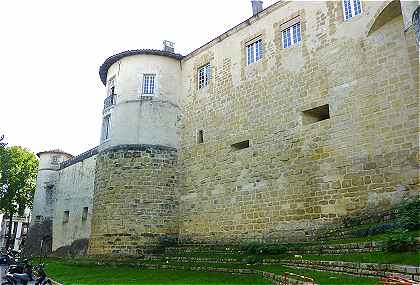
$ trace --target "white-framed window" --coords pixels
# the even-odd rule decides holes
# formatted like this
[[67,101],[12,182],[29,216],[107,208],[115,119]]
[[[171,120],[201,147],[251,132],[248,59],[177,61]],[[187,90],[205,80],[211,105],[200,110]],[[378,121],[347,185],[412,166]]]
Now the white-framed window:
[[111,120],[111,116],[110,114],[106,116],[105,116],[103,120],[102,129],[101,141],[103,142],[109,139],[110,132]]
[[108,81],[107,88],[107,96],[115,95],[115,77],[113,77]]
[[300,43],[302,41],[301,30],[301,24],[302,23],[298,22],[282,30],[282,42],[283,48],[287,48]]
[[259,39],[246,46],[247,58],[247,64],[249,65],[253,63],[254,63],[262,58],[262,39]]
[[143,77],[143,94],[150,95],[156,94],[155,93],[155,74],[145,74]]
[[210,63],[209,63],[199,68],[198,73],[198,88],[201,89],[207,86],[208,86],[210,78],[211,71],[210,67]]
[[348,20],[355,16],[357,16],[361,14],[362,13],[362,9],[361,0],[343,0],[343,4],[344,16],[345,20]]

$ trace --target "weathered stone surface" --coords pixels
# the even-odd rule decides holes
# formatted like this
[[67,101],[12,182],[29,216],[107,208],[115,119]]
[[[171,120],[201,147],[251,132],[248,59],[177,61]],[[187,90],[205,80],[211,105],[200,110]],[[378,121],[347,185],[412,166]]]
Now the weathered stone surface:
[[[313,239],[316,230],[324,225],[338,222],[345,216],[388,209],[406,197],[415,197],[419,190],[418,137],[419,110],[418,105],[418,56],[412,31],[404,33],[402,16],[392,18],[368,36],[369,28],[386,4],[381,2],[363,2],[363,15],[344,22],[341,2],[326,1],[322,3],[290,2],[251,24],[232,33],[221,41],[200,49],[182,61],[186,94],[181,106],[184,111],[182,122],[180,160],[182,164],[180,212],[180,237],[183,242],[210,243],[240,243],[248,240],[275,241],[292,241]],[[300,45],[285,49],[281,45],[281,26],[297,16],[301,18],[303,40]],[[307,125],[302,124],[302,111],[329,103],[330,119]],[[263,39],[263,59],[251,65],[246,64],[245,44],[259,35]],[[209,62],[212,67],[212,79],[207,90],[196,90],[196,69]],[[232,149],[231,145],[245,140],[250,140],[250,148],[237,151]],[[204,129],[205,143],[198,144],[192,139],[197,129]]]
[[177,179],[177,153],[175,149],[166,147],[140,145],[119,147],[103,151],[98,155],[97,162],[92,223],[92,233],[90,241],[89,254],[94,255],[140,255],[145,251],[159,247],[163,243],[176,237],[178,230],[177,217],[176,213],[177,207],[176,187]]

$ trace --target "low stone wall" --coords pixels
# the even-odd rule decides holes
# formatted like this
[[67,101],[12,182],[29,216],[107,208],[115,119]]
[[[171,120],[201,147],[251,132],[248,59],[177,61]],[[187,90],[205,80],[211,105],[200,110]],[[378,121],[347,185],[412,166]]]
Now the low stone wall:
[[403,265],[387,264],[365,263],[360,263],[336,261],[321,261],[299,260],[268,260],[264,260],[264,263],[271,264],[276,263],[290,267],[312,269],[316,270],[349,274],[362,276],[375,277],[399,276],[416,281],[420,281],[420,267],[416,266]]
[[[301,260],[297,259],[291,260],[263,259],[263,264],[278,264],[294,268],[301,268],[312,269],[322,271],[334,272],[354,275],[372,277],[386,277],[396,275],[409,279],[420,281],[420,267],[416,266],[387,264],[365,263],[346,262],[338,261],[323,261]],[[192,257],[166,257],[167,260],[182,262],[221,263],[239,264],[244,263],[237,259],[223,259]],[[148,256],[147,260],[160,260],[163,258],[156,256]]]
[[375,252],[382,251],[384,246],[384,241],[370,241],[372,242],[350,243],[344,244],[324,245],[304,246],[302,247],[290,248],[288,252],[292,254],[315,254],[319,255],[328,254],[337,254],[354,253],[358,253]]
[[[382,251],[385,245],[384,241],[369,241],[371,242],[349,243],[343,244],[323,245],[305,246],[293,248],[290,248],[288,252],[292,254],[315,254],[319,255],[332,254],[360,253],[373,252],[377,252]],[[416,238],[417,243],[416,248],[419,249],[420,247],[420,238]]]
[[[357,253],[378,252],[382,251],[385,245],[383,240],[377,241],[361,242],[327,245],[323,244],[315,245],[307,245],[303,244],[299,247],[290,247],[287,253],[294,254],[308,254],[325,255],[336,254]],[[166,249],[164,253],[176,255],[181,252],[200,253],[225,254],[241,254],[245,252],[237,247],[225,247],[227,248],[204,246],[201,247],[197,246],[185,246],[177,248],[171,247]],[[416,249],[420,249],[420,237],[416,237]]]

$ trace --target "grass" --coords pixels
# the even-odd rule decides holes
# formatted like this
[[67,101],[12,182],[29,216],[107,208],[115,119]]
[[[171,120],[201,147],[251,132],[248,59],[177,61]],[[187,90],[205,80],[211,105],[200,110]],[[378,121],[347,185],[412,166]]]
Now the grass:
[[154,285],[182,285],[186,284],[191,285],[217,285],[221,284],[238,285],[266,285],[272,283],[255,275],[244,275],[224,273],[195,272],[183,270],[150,270],[134,268],[120,265],[120,266],[79,265],[63,262],[53,261],[48,263],[47,268],[48,275],[53,279],[66,285],[97,285],[102,284],[125,285],[131,284]]
[[350,262],[371,263],[375,263],[386,264],[384,263],[398,264],[413,265],[420,266],[420,251],[416,251],[414,252],[400,252],[396,253],[386,252],[359,253],[352,253],[336,255],[303,255],[303,259],[312,260],[342,261]]
[[[108,284],[121,285],[125,284],[160,285],[179,285],[184,284],[193,285],[221,284],[242,285],[253,284],[257,285],[262,284],[273,284],[255,275],[244,275],[225,273],[218,273],[198,272],[183,270],[152,270],[140,269],[121,265],[115,266],[102,266],[91,264],[75,264],[74,261],[69,262],[54,260],[50,260],[47,266],[47,272],[51,278],[66,285],[91,285]],[[247,266],[239,264],[219,264],[197,263],[182,263],[183,266],[201,266],[219,268],[251,268],[275,273],[280,275],[286,272],[290,272],[308,277],[314,278],[317,284],[336,285],[373,285],[378,280],[370,278],[357,277],[348,275],[324,272],[302,269],[295,269],[278,265],[261,265]],[[179,263],[171,262],[168,264],[177,265],[181,265]]]
[[282,274],[285,272],[290,272],[308,277],[313,278],[317,284],[324,285],[372,285],[376,283],[378,279],[362,277],[358,277],[344,274],[340,274],[303,269],[296,269],[278,265],[267,265],[263,266],[258,266],[257,269],[275,273],[278,274]]

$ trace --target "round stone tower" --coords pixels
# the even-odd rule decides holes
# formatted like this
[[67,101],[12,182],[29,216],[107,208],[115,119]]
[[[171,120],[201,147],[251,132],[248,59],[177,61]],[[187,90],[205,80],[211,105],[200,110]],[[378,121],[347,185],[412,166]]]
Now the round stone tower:
[[25,249],[27,253],[36,254],[40,247],[41,239],[45,239],[44,250],[48,252],[51,251],[52,225],[54,212],[56,205],[57,192],[56,185],[59,174],[60,164],[61,163],[74,157],[73,156],[63,151],[57,149],[38,153],[39,161],[39,165],[37,179],[37,183],[34,197],[32,215],[32,219],[28,235],[31,238],[28,238],[25,244]]
[[166,51],[150,50],[135,50],[121,53],[108,58],[100,68],[100,77],[107,90],[106,98],[104,102],[103,121],[100,147],[96,166],[91,238],[89,248],[89,255],[138,255],[155,248],[177,237],[177,203],[176,194],[178,133],[176,125],[180,114],[178,104],[181,87],[181,55]]

